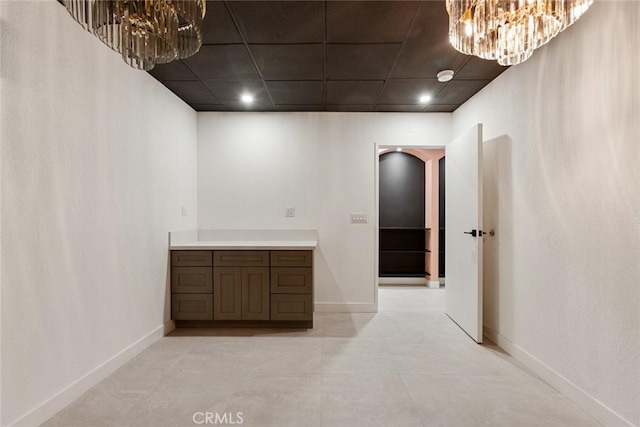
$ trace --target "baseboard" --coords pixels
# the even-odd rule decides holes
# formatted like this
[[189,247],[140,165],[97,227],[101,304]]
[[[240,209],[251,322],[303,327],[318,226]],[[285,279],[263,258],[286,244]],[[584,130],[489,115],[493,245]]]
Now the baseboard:
[[322,313],[375,313],[378,311],[377,304],[373,303],[315,303],[314,306],[315,312]]
[[488,326],[484,325],[483,330],[484,335],[538,376],[594,418],[604,425],[610,427],[635,427],[632,423],[625,419],[610,408],[589,394],[584,390],[541,361]]
[[150,333],[112,357],[62,390],[21,417],[13,422],[7,425],[11,427],[24,427],[41,425],[46,421],[118,369],[146,349],[165,335],[165,331],[173,321],[160,326]]
[[396,278],[392,277],[380,277],[378,280],[379,285],[420,285],[425,286],[428,282],[428,280],[422,277],[403,277],[405,278],[400,277]]

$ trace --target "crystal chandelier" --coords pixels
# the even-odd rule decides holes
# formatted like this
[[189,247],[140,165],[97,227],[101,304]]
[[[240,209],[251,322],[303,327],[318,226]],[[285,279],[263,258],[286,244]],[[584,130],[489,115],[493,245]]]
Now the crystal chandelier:
[[496,61],[503,66],[514,65],[524,61],[530,57],[535,49],[539,48],[573,23],[589,8],[594,0],[446,0],[446,6],[449,17],[449,37],[453,46],[462,53]]
[[125,62],[135,69],[150,70],[157,64],[161,64],[188,57],[196,53],[201,47],[203,34],[202,30],[206,7],[206,0],[63,0],[63,4],[74,19],[85,29],[99,38],[102,42],[121,55]]

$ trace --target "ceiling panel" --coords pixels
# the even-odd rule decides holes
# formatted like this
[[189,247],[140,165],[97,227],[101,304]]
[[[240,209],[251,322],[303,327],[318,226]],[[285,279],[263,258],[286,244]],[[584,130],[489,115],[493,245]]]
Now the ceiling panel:
[[436,78],[438,72],[446,69],[459,70],[463,64],[467,61],[468,57],[458,52],[450,46],[449,41],[443,41],[438,44],[427,44],[418,40],[413,40],[407,42],[400,56],[392,74],[391,78]]
[[276,107],[279,109],[282,109],[286,111],[325,111],[325,105],[323,104],[309,105],[299,104],[280,104]]
[[374,105],[335,105],[327,104],[327,111],[344,112],[372,112],[376,109]]
[[254,57],[256,63],[262,75],[265,80],[322,80],[324,76],[324,48],[322,44],[299,44],[297,45],[250,45],[249,47]]
[[403,105],[401,104],[397,105],[379,104],[376,109],[377,112],[420,112],[424,109],[424,105],[409,104]]
[[419,98],[423,95],[428,95],[434,98],[438,91],[442,89],[444,84],[432,79],[408,80],[400,80],[392,79],[387,82],[384,92],[380,101],[381,104],[412,105],[420,105]]
[[229,109],[223,104],[188,104],[197,111],[226,111]]
[[225,104],[228,111],[239,111],[256,112],[260,112],[277,111],[273,105],[270,101],[263,101],[255,102],[249,105],[238,101],[233,103]]
[[166,81],[162,83],[182,99],[189,104],[195,103],[200,104],[220,104],[220,102],[208,88],[200,81]]
[[332,104],[370,105],[375,105],[383,89],[384,81],[331,81],[327,82],[327,103]]
[[387,43],[402,42],[407,34],[411,22],[419,5],[419,2],[401,1],[376,1],[372,2],[358,1],[328,1],[327,6],[327,42],[334,43]]
[[229,3],[233,14],[248,43],[264,44],[269,43],[322,43],[324,31],[324,3],[319,1],[236,1]]
[[375,80],[386,79],[392,67],[398,52],[402,44],[370,44],[364,45],[342,44],[327,45],[327,78],[337,80]]
[[150,72],[150,74],[160,81],[167,80],[198,80],[198,77],[186,66],[184,62],[180,60],[177,60],[166,64],[157,64]]
[[240,99],[243,94],[248,94],[254,97],[257,103],[270,103],[269,97],[266,91],[262,80],[256,79],[258,80],[206,80],[205,83],[214,94],[218,100],[225,104],[240,102]]
[[416,20],[406,42],[392,75],[393,78],[435,78],[438,72],[444,69],[452,69],[456,72],[466,61],[468,56],[460,53],[451,45],[448,39],[448,16],[443,3],[430,1],[421,3]]
[[324,84],[320,81],[270,81],[266,83],[275,105],[288,104],[292,105],[299,104],[324,104],[323,96]]
[[242,43],[243,41],[223,1],[207,1],[206,6],[207,9],[204,21],[203,30],[203,44],[225,44]]
[[424,108],[423,112],[453,112],[458,106],[458,104],[449,104],[451,105],[443,104],[429,104]]
[[433,101],[434,104],[455,104],[459,105],[463,103],[473,95],[489,83],[489,81],[469,80],[461,81],[457,81],[454,79],[446,84],[446,85]]
[[492,80],[508,68],[500,65],[495,61],[486,60],[476,57],[468,57],[468,60],[464,66],[455,76],[460,79]]
[[245,45],[203,45],[197,54],[184,60],[185,62],[200,79],[254,79],[259,77]]

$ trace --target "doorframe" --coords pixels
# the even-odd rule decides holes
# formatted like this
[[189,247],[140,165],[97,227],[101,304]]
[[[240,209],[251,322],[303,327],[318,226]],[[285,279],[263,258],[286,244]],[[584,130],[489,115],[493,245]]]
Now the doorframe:
[[441,144],[428,145],[402,144],[390,144],[374,142],[374,195],[375,217],[374,256],[374,299],[375,311],[378,311],[379,277],[379,191],[379,151],[382,149],[392,148],[413,149],[445,149],[445,145]]

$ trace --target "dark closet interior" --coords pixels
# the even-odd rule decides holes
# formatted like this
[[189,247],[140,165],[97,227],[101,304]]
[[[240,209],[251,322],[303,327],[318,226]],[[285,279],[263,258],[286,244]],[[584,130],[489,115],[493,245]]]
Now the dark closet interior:
[[425,163],[412,155],[400,152],[383,153],[379,158],[379,195],[380,209],[379,218],[380,222],[379,237],[379,277],[429,277],[425,265],[429,236],[429,230],[425,228]]

